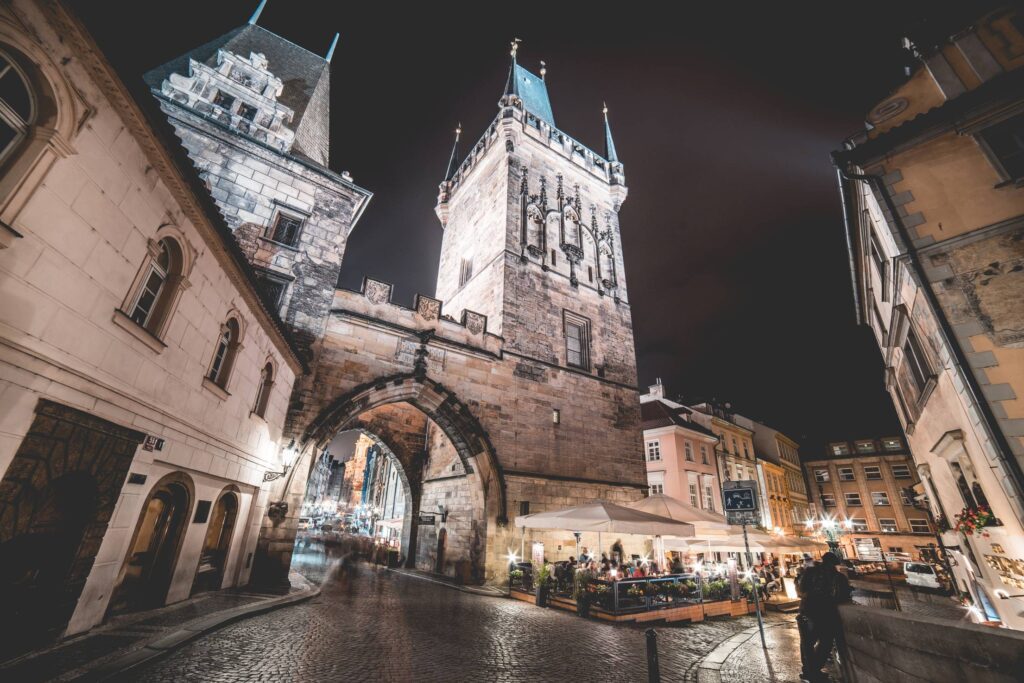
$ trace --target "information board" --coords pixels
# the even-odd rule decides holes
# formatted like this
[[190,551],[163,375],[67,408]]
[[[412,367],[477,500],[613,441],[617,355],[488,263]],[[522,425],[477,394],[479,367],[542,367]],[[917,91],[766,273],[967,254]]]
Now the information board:
[[754,512],[758,511],[757,484],[752,480],[742,480],[740,481],[727,481],[723,483],[723,503],[725,512]]

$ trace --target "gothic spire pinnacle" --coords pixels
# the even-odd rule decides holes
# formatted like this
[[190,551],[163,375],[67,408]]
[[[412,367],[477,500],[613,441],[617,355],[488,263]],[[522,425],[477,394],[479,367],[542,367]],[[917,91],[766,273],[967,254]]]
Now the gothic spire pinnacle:
[[339,40],[340,34],[336,32],[333,38],[329,48],[325,57],[325,61],[329,63],[332,61],[332,58]]
[[539,73],[542,80],[546,81],[546,75],[547,71],[546,67],[546,63],[543,59],[540,62],[540,68]]
[[458,145],[462,130],[460,122],[455,130],[455,138],[448,166],[444,180],[447,181],[451,180],[457,170],[459,162],[458,157]]
[[510,44],[510,51],[511,61],[509,74],[504,94],[505,96],[514,95],[518,96],[518,89],[515,75],[517,60],[517,53],[519,45],[522,41],[518,38],[514,38]]
[[603,103],[603,108],[605,135],[605,156],[608,161],[614,163],[618,163],[617,155],[610,127],[608,116],[608,108],[606,103]]
[[248,21],[249,24],[256,24],[268,0],[260,0],[260,1],[256,9],[250,17]]

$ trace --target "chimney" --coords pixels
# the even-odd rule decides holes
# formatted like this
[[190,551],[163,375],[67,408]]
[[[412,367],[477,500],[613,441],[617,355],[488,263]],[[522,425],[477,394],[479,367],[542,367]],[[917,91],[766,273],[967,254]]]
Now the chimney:
[[655,384],[649,386],[649,395],[659,399],[663,399],[665,397],[665,393],[661,378],[659,376],[656,380]]

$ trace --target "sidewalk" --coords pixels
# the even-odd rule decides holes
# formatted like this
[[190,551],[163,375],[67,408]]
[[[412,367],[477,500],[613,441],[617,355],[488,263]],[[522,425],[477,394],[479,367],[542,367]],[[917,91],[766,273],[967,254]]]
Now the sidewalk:
[[30,683],[45,681],[100,681],[161,656],[194,639],[232,622],[316,597],[321,590],[293,571],[289,577],[292,587],[287,595],[259,594],[230,590],[205,594],[159,609],[120,616],[79,636],[75,636],[45,649],[29,653],[0,664],[0,680]]
[[[760,682],[799,683],[801,668],[799,649],[799,636],[795,619],[788,617],[768,620],[765,624],[765,638],[768,650],[762,649],[757,625],[749,628],[724,641],[702,660],[690,673],[689,680],[696,683],[720,683],[725,680],[734,683]],[[838,674],[832,671],[832,680],[839,681]]]

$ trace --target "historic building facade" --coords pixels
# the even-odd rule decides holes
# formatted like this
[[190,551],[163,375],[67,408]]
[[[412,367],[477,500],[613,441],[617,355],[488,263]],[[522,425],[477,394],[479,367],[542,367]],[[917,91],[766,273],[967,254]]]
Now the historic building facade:
[[879,439],[864,439],[851,442],[831,442],[826,456],[806,461],[804,465],[811,485],[813,502],[822,513],[836,520],[842,530],[845,522],[849,520],[849,532],[840,536],[840,542],[847,557],[866,560],[877,559],[888,554],[905,554],[916,560],[937,561],[935,532],[927,511],[915,505],[914,487],[919,481],[911,458],[902,439],[898,437],[886,437]]
[[130,96],[83,29],[59,4],[21,0],[0,6],[0,70],[3,74],[4,147],[0,151],[0,452],[0,596],[10,628],[0,648],[4,655],[90,628],[108,615],[180,601],[197,592],[247,584],[269,495],[264,473],[281,469],[279,454],[292,386],[304,367],[287,328],[262,296],[249,266],[163,118]]
[[907,81],[868,114],[869,130],[850,138],[834,156],[844,208],[857,319],[873,331],[885,361],[885,378],[935,514],[955,528],[957,517],[975,516],[981,506],[991,510],[991,525],[978,534],[944,532],[955,575],[981,612],[1013,628],[1024,628],[1024,598],[1018,597],[1024,588],[1024,395],[1024,164],[1024,15],[1012,7],[981,16],[969,26],[934,24],[907,39],[919,62]]
[[659,381],[640,397],[645,457],[647,464],[647,478],[650,494],[662,493],[697,508],[722,514],[721,485],[716,458],[717,437],[708,429],[691,419],[693,411],[681,404],[666,398],[664,385]]
[[[619,236],[618,211],[628,192],[607,124],[603,157],[556,128],[544,81],[513,61],[497,117],[462,159],[456,149],[441,187],[436,211],[445,229],[435,297],[418,296],[410,308],[391,302],[391,285],[367,279],[359,292],[335,289],[347,238],[371,195],[326,167],[329,60],[309,53],[257,25],[255,16],[250,22],[148,73],[147,80],[240,244],[298,340],[310,370],[292,397],[286,433],[299,451],[299,463],[274,491],[280,502],[264,520],[257,571],[263,582],[284,582],[308,468],[340,430],[362,430],[398,468],[406,497],[401,544],[406,563],[477,581],[498,576],[509,547],[519,544],[507,528],[510,515],[603,498],[625,502],[637,499],[646,487],[639,441],[639,415],[631,318]],[[435,522],[421,528],[419,520],[430,512]]]
[[758,458],[767,460],[781,467],[782,486],[777,488],[776,496],[783,503],[780,509],[781,513],[772,524],[780,527],[788,533],[799,535],[804,531],[804,523],[811,515],[810,501],[799,453],[799,444],[794,440],[780,431],[760,422],[752,420],[753,442]]

